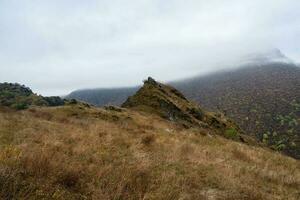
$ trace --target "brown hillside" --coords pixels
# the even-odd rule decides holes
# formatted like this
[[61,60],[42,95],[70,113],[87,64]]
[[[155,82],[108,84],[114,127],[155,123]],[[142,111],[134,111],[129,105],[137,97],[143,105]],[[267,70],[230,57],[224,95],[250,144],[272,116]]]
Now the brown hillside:
[[226,118],[221,114],[211,113],[206,112],[197,105],[187,100],[179,91],[172,87],[167,85],[162,84],[149,77],[144,83],[144,86],[138,90],[136,94],[128,98],[126,102],[122,105],[123,107],[145,112],[157,114],[163,118],[175,123],[183,125],[186,128],[197,127],[209,129],[213,132],[225,136],[225,137],[245,142],[245,140],[254,142],[244,135],[242,135],[242,131],[230,120]]
[[[0,107],[0,199],[99,199],[103,200],[124,199],[136,200],[141,199],[165,200],[182,199],[188,200],[199,199],[243,199],[248,200],[299,199],[300,175],[300,165],[298,161],[265,148],[227,139],[214,133],[224,136],[226,131],[221,135],[223,129],[210,125],[206,119],[210,115],[188,101],[173,88],[147,80],[143,89],[125,103],[125,108],[112,107],[100,108],[91,107],[83,104],[74,104],[57,107],[31,107],[26,110],[18,111],[7,108]],[[186,111],[190,108],[197,108],[202,113],[202,117],[198,119],[191,113]],[[176,114],[166,115],[176,104],[177,109]],[[165,110],[165,103],[157,105],[157,100],[169,103]],[[151,98],[149,91],[153,91],[156,97]],[[157,85],[163,87],[162,91],[157,91]],[[228,122],[215,117],[220,122]],[[225,126],[234,127],[231,123]],[[234,133],[230,128],[229,135]]]

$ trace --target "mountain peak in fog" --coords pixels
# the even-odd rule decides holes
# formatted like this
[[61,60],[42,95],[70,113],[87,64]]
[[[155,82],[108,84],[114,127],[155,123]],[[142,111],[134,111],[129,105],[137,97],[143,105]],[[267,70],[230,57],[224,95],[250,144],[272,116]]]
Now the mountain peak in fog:
[[254,64],[265,63],[276,62],[289,63],[293,63],[293,61],[286,56],[284,55],[286,54],[282,53],[280,49],[274,48],[275,49],[270,49],[259,52],[249,54],[245,56],[241,59],[242,64]]

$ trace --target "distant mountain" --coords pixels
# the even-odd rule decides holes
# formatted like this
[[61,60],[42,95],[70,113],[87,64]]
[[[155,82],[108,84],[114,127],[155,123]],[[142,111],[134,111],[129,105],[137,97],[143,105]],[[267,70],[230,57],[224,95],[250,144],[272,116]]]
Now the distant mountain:
[[97,106],[112,105],[121,105],[128,97],[128,96],[132,95],[137,91],[139,87],[131,87],[127,88],[123,88],[103,89],[94,89],[78,90],[71,93],[64,98],[71,99],[75,99],[92,104]]
[[[97,106],[114,105],[120,105],[126,100],[128,96],[132,95],[142,86],[138,86],[134,87],[130,87],[110,88],[83,89],[74,91],[64,97],[68,99],[75,99],[89,103]],[[239,68],[242,66],[247,67],[263,65],[269,65],[273,63],[281,63],[290,65],[295,66],[292,61],[288,58],[278,49],[273,49],[257,53],[247,54],[247,55],[239,59],[238,60],[235,68]],[[200,78],[204,77],[197,76],[195,78]],[[184,81],[179,82],[183,83]],[[213,73],[216,74],[218,73]]]
[[[241,60],[240,66],[226,71],[218,72],[203,76],[199,76],[181,81],[173,82],[171,84],[180,90],[188,98],[200,104],[206,109],[223,112],[231,118],[236,121],[239,126],[258,140],[264,142],[272,148],[283,152],[296,158],[300,159],[300,67],[291,61],[278,50],[274,50],[264,53],[249,55]],[[109,104],[118,105],[125,101],[126,97],[134,94],[138,87],[121,89],[111,89],[84,90],[71,93],[68,97],[85,101],[100,106]]]

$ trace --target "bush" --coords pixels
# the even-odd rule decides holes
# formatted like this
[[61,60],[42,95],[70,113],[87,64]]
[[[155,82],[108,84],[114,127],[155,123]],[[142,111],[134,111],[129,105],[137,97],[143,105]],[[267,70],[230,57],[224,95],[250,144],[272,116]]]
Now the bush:
[[285,149],[286,147],[286,145],[282,143],[280,144],[279,144],[276,146],[276,150],[281,151]]
[[64,105],[64,100],[59,97],[55,96],[51,97],[44,97],[43,99],[47,102],[49,106],[60,106]]
[[228,138],[233,139],[237,138],[238,134],[239,133],[235,130],[237,129],[231,128],[229,130],[228,128],[225,132],[225,137]]
[[12,107],[15,109],[19,110],[23,110],[28,108],[28,105],[25,103],[15,103],[17,104],[13,104]]

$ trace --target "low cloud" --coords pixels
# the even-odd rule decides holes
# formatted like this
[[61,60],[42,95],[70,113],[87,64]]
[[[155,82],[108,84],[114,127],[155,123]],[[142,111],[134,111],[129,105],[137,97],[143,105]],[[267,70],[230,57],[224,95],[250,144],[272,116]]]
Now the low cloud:
[[112,1],[106,0],[98,1],[60,0],[42,1],[26,0],[22,1],[10,0],[1,0],[0,5],[0,81],[19,82],[29,86],[39,93],[46,95],[56,95],[65,94],[75,89],[94,87],[107,87],[130,86],[139,84],[141,80],[150,75],[162,81],[178,79],[223,68],[244,54],[263,51],[274,48],[279,48],[289,57],[299,62],[300,30],[300,16],[299,12],[300,2],[296,0],[256,0],[248,1],[232,0],[224,1],[214,0],[210,1],[196,0],[181,1],[177,0],[132,0],[128,1],[118,0]]

